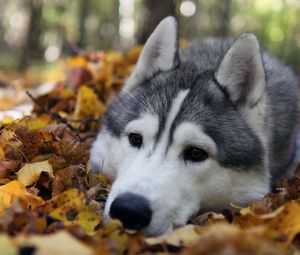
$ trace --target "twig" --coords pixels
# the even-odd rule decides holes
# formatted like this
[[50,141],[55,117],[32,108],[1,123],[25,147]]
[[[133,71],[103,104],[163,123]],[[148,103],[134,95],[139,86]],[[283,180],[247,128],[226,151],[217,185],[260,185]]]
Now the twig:
[[78,134],[78,135],[80,138],[80,142],[83,142],[90,138],[92,138],[96,137],[98,133],[96,132],[89,134],[82,137]]
[[68,120],[55,113],[51,113],[39,100],[32,96],[30,92],[28,91],[26,91],[26,93],[34,103],[38,105],[41,109],[42,111],[48,115],[53,119],[59,122],[64,124],[73,131],[75,132],[75,136],[81,141],[81,138],[77,132],[76,132],[77,130],[72,127],[68,122]]
[[78,127],[76,132],[79,133],[83,127],[91,122],[99,122],[99,119],[89,118],[87,118],[81,121],[80,122],[79,127]]
[[82,127],[87,124],[91,122],[98,122],[99,120],[100,119],[90,118],[84,119],[80,124],[78,128],[75,128],[69,124],[68,120],[55,113],[51,113],[45,106],[28,91],[26,91],[26,93],[34,103],[38,105],[41,109],[42,111],[48,115],[53,119],[59,122],[65,124],[68,128],[74,132],[75,136],[79,141],[79,142],[83,142],[90,138],[93,138],[97,136],[97,132],[91,133],[86,135],[82,137],[79,134]]

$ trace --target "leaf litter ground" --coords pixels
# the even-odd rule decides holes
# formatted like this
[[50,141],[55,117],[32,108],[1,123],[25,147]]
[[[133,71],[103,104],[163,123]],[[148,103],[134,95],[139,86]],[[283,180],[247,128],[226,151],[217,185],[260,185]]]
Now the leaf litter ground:
[[154,238],[147,238],[141,233],[130,234],[124,230],[120,222],[113,220],[103,223],[103,209],[110,187],[108,179],[104,176],[92,173],[88,162],[89,156],[88,150],[99,129],[99,121],[111,99],[117,95],[126,78],[132,71],[142,48],[138,47],[125,53],[108,52],[88,53],[67,59],[65,69],[65,80],[57,82],[49,93],[36,97],[27,92],[34,104],[33,114],[18,120],[8,119],[2,120],[0,134],[0,253],[5,255],[26,254],[92,254],[189,254],[214,254],[222,255],[255,254],[259,255],[276,254],[300,254],[300,179],[296,176],[286,181],[272,193],[259,201],[255,201],[247,208],[232,208],[221,213],[211,212],[199,214],[191,219],[188,225],[179,228],[169,234]]

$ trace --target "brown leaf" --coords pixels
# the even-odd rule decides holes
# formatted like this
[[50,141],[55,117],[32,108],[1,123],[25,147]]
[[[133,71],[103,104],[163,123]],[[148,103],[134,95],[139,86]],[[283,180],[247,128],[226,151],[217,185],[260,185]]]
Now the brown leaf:
[[273,244],[262,236],[259,236],[260,232],[243,231],[236,226],[227,224],[215,224],[208,227],[196,227],[195,231],[196,230],[200,236],[197,242],[189,248],[181,253],[183,255],[239,255],[244,254],[259,255],[282,255],[282,251],[278,250]]
[[103,103],[99,101],[98,97],[97,96],[92,89],[86,86],[81,86],[78,93],[74,112],[74,118],[79,120],[88,118],[93,117],[91,118],[96,118],[103,114],[105,110],[105,107]]
[[260,214],[269,213],[275,210],[289,201],[292,200],[298,199],[300,196],[300,178],[295,176],[291,178],[282,182],[282,184],[277,188],[275,192],[271,193],[270,193],[261,200],[254,202],[251,206],[251,211],[257,214]]
[[34,235],[30,236],[24,235],[17,236],[15,239],[15,243],[17,243],[19,247],[25,246],[29,246],[34,247],[35,251],[34,254],[41,255],[64,255],[68,254],[77,255],[94,255],[92,248],[88,246],[82,242],[76,239],[69,233],[65,231],[60,231],[60,232],[52,234],[46,236],[38,235]]
[[52,184],[52,196],[56,196],[60,194],[68,189],[72,188],[76,188],[80,190],[85,190],[84,185],[84,179],[83,179],[86,173],[85,169],[82,167],[78,165],[73,165],[66,168],[58,170],[55,174],[55,178]]
[[8,178],[11,174],[11,173],[17,169],[20,164],[20,160],[1,160],[0,163],[0,179]]
[[42,172],[44,172],[48,174],[49,178],[54,178],[53,172],[53,168],[52,167],[47,160],[46,161],[38,162],[34,163],[26,164],[19,170],[17,174],[18,178],[18,181],[24,185],[25,186],[29,186],[35,183],[39,178]]
[[102,221],[102,217],[97,215],[95,211],[87,205],[87,201],[83,193],[76,189],[68,189],[68,190],[55,197],[48,201],[43,209],[44,212],[48,214],[52,217],[59,220],[66,226],[72,226],[77,225],[84,229],[86,233],[90,235],[94,235],[95,231],[95,227]]
[[64,158],[68,165],[86,164],[89,158],[89,154],[87,148],[82,144],[77,142],[62,140],[60,140],[53,143],[52,146],[55,151],[55,154]]
[[43,145],[44,139],[44,137],[41,131],[35,130],[29,130],[25,127],[19,125],[15,131],[15,133],[16,139],[21,142],[21,147],[22,155],[24,155],[26,161],[29,162],[37,155],[38,155],[40,149]]
[[72,86],[76,89],[82,85],[92,80],[93,78],[92,74],[88,69],[81,67],[75,67],[70,70],[70,74],[68,78],[68,80]]
[[274,241],[277,247],[283,248],[287,248],[297,234],[300,233],[300,200],[293,201],[292,200],[270,213],[261,214],[256,214],[250,210],[242,216],[234,218],[234,223],[244,229],[249,229],[256,226],[262,227],[264,230],[264,237]]

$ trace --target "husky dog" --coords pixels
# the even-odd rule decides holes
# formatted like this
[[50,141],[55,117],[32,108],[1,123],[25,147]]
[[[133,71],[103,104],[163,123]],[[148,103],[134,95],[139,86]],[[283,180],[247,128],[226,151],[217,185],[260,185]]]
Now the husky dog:
[[143,229],[148,236],[158,235],[172,230],[174,225],[185,224],[190,217],[200,210],[221,210],[233,204],[239,206],[246,206],[250,201],[262,198],[278,181],[290,175],[296,162],[298,105],[297,107],[297,80],[292,71],[275,58],[262,51],[256,38],[252,33],[244,33],[234,41],[213,39],[196,42],[188,48],[178,50],[177,25],[174,17],[167,17],[159,24],[146,43],[134,71],[127,81],[118,98],[111,104],[103,118],[103,127],[91,149],[91,161],[95,171],[101,171],[108,175],[113,183],[104,212],[107,217],[116,218],[122,221],[125,228],[135,230]]

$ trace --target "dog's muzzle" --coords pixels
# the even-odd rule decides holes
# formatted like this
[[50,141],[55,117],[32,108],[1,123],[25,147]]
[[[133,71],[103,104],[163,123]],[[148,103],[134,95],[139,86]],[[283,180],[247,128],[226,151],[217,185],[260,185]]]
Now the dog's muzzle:
[[140,230],[147,227],[150,223],[152,215],[152,211],[150,207],[150,203],[144,197],[131,193],[123,193],[115,198],[111,205],[109,214],[111,218],[117,219],[122,222],[125,229],[132,230]]

